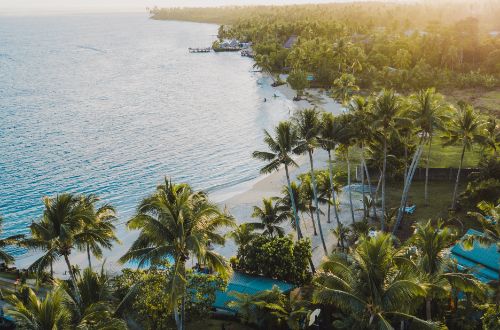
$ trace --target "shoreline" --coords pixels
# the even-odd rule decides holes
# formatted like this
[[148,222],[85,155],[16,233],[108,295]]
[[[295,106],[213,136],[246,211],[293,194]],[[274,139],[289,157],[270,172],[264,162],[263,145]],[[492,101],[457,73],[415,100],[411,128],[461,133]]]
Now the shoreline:
[[[286,181],[284,169],[280,167],[279,171],[269,174],[260,175],[253,179],[242,182],[235,185],[217,190],[210,194],[211,200],[228,210],[235,218],[237,224],[252,221],[251,215],[254,205],[261,205],[262,198],[281,195],[281,190]],[[296,92],[287,84],[276,87],[270,85],[268,76],[263,75],[255,81],[263,88],[265,93],[282,97],[293,105],[293,112],[312,107],[318,107],[338,115],[343,111],[341,106],[336,102],[317,89],[307,89],[306,94],[309,100],[293,101]],[[130,265],[121,265],[117,261],[130,246],[137,236],[139,232],[132,232],[127,230],[124,224],[118,224],[116,233],[122,244],[114,244],[112,250],[105,250],[103,259],[98,260],[91,256],[93,269],[100,268],[104,263],[109,273],[119,273],[123,268],[134,267]],[[320,236],[313,236],[313,228],[310,217],[306,214],[301,214],[301,225],[304,236],[311,238],[314,265],[319,264],[324,255],[321,245]],[[330,230],[336,227],[332,209],[331,223],[326,223],[326,207],[319,207],[323,211],[322,222],[323,231],[329,252],[336,241]],[[298,174],[309,171],[309,164],[305,155],[294,157],[298,167],[290,168],[290,176],[293,181]],[[232,240],[228,240],[224,246],[218,246],[214,249],[228,259],[236,254],[237,248]],[[338,198],[342,206],[339,215],[343,223],[350,223],[350,210],[345,196],[341,193]],[[87,267],[87,256],[85,252],[74,250],[70,257],[72,264],[83,268]],[[15,266],[20,269],[26,268],[41,255],[37,253],[29,253],[16,260]],[[326,167],[326,152],[319,150],[314,153],[315,164],[317,169]],[[62,259],[54,264],[54,272],[57,277],[68,277],[65,273],[66,265]],[[289,223],[282,223],[286,234],[295,235]],[[360,202],[353,200],[356,209],[360,208]],[[293,114],[289,107],[290,118]],[[358,219],[360,213],[356,211]],[[309,101],[312,97],[313,102]]]

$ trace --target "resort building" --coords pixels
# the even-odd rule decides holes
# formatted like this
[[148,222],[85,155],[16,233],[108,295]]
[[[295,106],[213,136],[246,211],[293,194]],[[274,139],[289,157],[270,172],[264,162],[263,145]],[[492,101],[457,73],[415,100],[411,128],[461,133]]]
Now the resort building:
[[488,246],[484,246],[475,241],[472,249],[465,249],[462,243],[463,240],[466,236],[471,235],[477,236],[483,234],[473,229],[469,229],[464,237],[452,247],[450,257],[456,261],[460,269],[470,269],[476,278],[485,283],[499,280],[500,268],[500,253],[496,245],[492,244]]

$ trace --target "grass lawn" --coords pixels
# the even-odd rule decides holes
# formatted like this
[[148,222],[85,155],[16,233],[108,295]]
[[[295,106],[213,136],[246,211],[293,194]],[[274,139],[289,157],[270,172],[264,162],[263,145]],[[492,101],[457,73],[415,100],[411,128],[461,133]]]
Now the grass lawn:
[[[451,202],[453,191],[453,182],[445,181],[441,181],[429,182],[429,206],[424,206],[424,181],[414,181],[410,189],[408,203],[409,205],[416,204],[416,210],[412,215],[406,214],[400,228],[399,237],[404,240],[410,237],[412,230],[412,225],[416,222],[423,222],[428,220],[449,219],[449,209],[451,206]],[[398,208],[401,200],[402,189],[403,189],[402,183],[388,183],[386,189],[388,208]],[[459,185],[459,195],[465,188],[465,184]]]
[[475,108],[485,114],[492,115],[498,118],[500,117],[500,91],[496,90],[472,89],[463,89],[465,90],[460,90],[444,91],[447,100],[455,104],[459,101],[462,100],[473,105]]
[[[448,217],[448,210],[451,206],[451,202],[453,191],[453,182],[441,181],[429,182],[429,201],[430,205],[426,206],[424,204],[424,181],[416,181],[412,183],[409,194],[408,203],[410,205],[416,203],[417,207],[414,214],[405,216],[406,219],[421,220],[444,218]],[[399,207],[403,187],[402,183],[398,184],[389,182],[386,188],[387,200],[387,204],[389,208],[395,208]]]
[[[431,148],[430,163],[430,167],[441,168],[458,168],[462,151],[462,147],[458,146],[454,146],[442,147],[440,142],[433,144]],[[465,152],[464,157],[463,168],[471,167],[476,167],[478,163],[480,157],[478,148],[475,148],[475,150],[467,151]],[[426,162],[427,152],[428,146],[426,146],[422,155],[420,163],[420,167],[426,167]]]
[[226,320],[207,319],[207,320],[198,321],[191,323],[187,324],[187,330],[221,330],[223,325],[225,330],[249,330],[254,329],[250,327],[234,321]]

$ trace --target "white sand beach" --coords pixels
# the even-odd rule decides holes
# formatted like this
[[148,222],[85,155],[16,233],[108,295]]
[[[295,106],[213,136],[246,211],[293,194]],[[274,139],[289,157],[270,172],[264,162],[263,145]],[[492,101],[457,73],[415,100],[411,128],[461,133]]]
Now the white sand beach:
[[[281,189],[286,183],[284,168],[279,171],[268,175],[263,175],[251,181],[212,194],[211,198],[222,207],[226,207],[239,224],[256,220],[250,218],[254,205],[261,205],[262,198],[281,195]],[[286,99],[290,107],[290,117],[297,110],[315,106],[338,115],[343,111],[342,107],[324,92],[313,89],[306,90],[306,99],[296,102],[292,101],[296,93],[287,84],[275,88],[270,85],[271,80],[263,76],[258,83],[270,99],[275,96]],[[130,246],[137,236],[138,232],[129,232],[122,223],[127,219],[120,219],[121,225],[117,226],[117,234],[122,244],[116,244],[111,251],[104,251],[104,260],[97,260],[92,257],[92,264],[94,268],[100,267],[105,261],[105,267],[112,273],[120,272],[124,265],[118,264],[118,260]],[[313,261],[317,266],[324,256],[319,235],[314,236],[311,220],[309,214],[301,214],[301,226],[304,236],[311,238],[313,255]],[[330,253],[336,242],[331,230],[336,226],[332,208],[331,213],[331,223],[327,223],[326,206],[321,208],[324,214],[321,219],[327,247]],[[341,193],[338,197],[340,204],[340,211],[339,215],[342,223],[348,224],[352,222],[347,194]],[[308,172],[310,168],[306,156],[300,156],[295,159],[299,167],[292,168],[290,173],[293,180],[300,173]],[[82,268],[88,267],[87,254],[74,250],[70,257],[71,263]],[[228,240],[225,246],[216,247],[216,251],[228,258],[236,254],[237,248],[232,240]],[[327,153],[321,150],[314,152],[315,169],[327,167]],[[22,257],[15,263],[18,268],[27,268],[40,254],[30,254]],[[66,277],[66,266],[62,260],[54,265],[55,274],[59,277]],[[353,193],[354,209],[360,209],[362,206],[360,194]],[[296,235],[288,222],[282,224],[288,234]],[[361,219],[361,211],[355,211],[356,220]]]

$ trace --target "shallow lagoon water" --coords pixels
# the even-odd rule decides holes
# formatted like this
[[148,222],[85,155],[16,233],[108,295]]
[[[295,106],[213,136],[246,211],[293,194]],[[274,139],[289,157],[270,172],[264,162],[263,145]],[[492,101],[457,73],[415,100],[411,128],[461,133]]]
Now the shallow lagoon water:
[[283,98],[272,98],[272,92],[258,85],[260,74],[253,72],[252,60],[235,53],[190,54],[186,48],[208,46],[215,39],[217,25],[149,20],[146,14],[117,14],[113,15],[78,15],[31,17],[0,17],[0,213],[4,219],[4,236],[28,232],[27,225],[41,216],[43,208],[41,198],[64,192],[93,193],[115,206],[122,224],[132,215],[138,202],[167,176],[178,182],[186,182],[215,196],[225,190],[232,192],[244,182],[257,178],[260,164],[251,158],[251,152],[262,147],[263,129],[268,129],[287,116],[294,104]]

